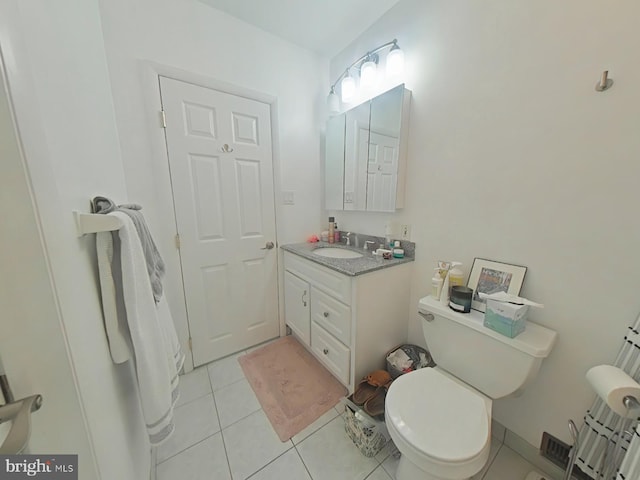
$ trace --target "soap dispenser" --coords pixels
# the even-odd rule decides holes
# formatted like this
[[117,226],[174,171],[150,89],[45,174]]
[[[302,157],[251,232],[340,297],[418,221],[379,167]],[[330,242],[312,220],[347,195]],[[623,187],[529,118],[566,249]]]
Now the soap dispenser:
[[432,288],[431,295],[435,300],[439,300],[441,295],[444,280],[440,274],[440,269],[434,267],[435,273],[432,279]]

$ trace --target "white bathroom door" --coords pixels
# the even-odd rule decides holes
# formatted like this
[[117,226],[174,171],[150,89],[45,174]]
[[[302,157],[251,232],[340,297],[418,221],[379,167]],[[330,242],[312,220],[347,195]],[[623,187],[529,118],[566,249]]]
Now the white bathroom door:
[[367,171],[368,171],[367,190],[367,210],[382,211],[394,211],[395,209],[398,161],[398,148],[399,142],[397,137],[387,135],[372,131],[370,133],[368,155],[369,157]]
[[165,77],[160,77],[161,98],[166,120],[166,137],[175,212],[180,244],[180,255],[188,319],[195,365],[201,365],[275,337],[279,335],[276,238],[270,115],[270,105]]

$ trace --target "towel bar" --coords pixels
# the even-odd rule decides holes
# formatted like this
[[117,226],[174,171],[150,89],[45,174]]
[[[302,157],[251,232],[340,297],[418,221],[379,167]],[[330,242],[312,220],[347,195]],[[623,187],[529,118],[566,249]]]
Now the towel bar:
[[103,214],[90,214],[73,211],[79,238],[86,234],[107,231],[112,231],[119,230],[122,226],[122,222],[116,217]]

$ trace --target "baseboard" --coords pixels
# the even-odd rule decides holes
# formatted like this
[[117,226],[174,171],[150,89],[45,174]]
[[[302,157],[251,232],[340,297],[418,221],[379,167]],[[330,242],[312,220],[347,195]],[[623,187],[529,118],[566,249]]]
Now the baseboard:
[[492,426],[493,432],[497,431],[497,435],[494,433],[494,437],[500,439],[498,435],[503,434],[503,444],[507,446],[513,450],[534,466],[539,471],[552,480],[562,480],[564,475],[564,471],[556,465],[540,455],[538,448],[530,444],[525,440],[502,425],[494,420],[492,420]]
[[504,443],[506,432],[507,429],[501,424],[492,419],[491,432],[493,437],[497,439],[500,443]]

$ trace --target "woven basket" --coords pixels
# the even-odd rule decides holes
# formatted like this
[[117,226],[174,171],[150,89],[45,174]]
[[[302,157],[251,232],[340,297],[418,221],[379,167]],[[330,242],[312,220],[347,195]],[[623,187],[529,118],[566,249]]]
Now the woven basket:
[[387,444],[387,439],[377,426],[368,427],[361,421],[356,418],[355,413],[352,409],[345,405],[345,430],[348,435],[356,446],[365,457],[374,457]]

